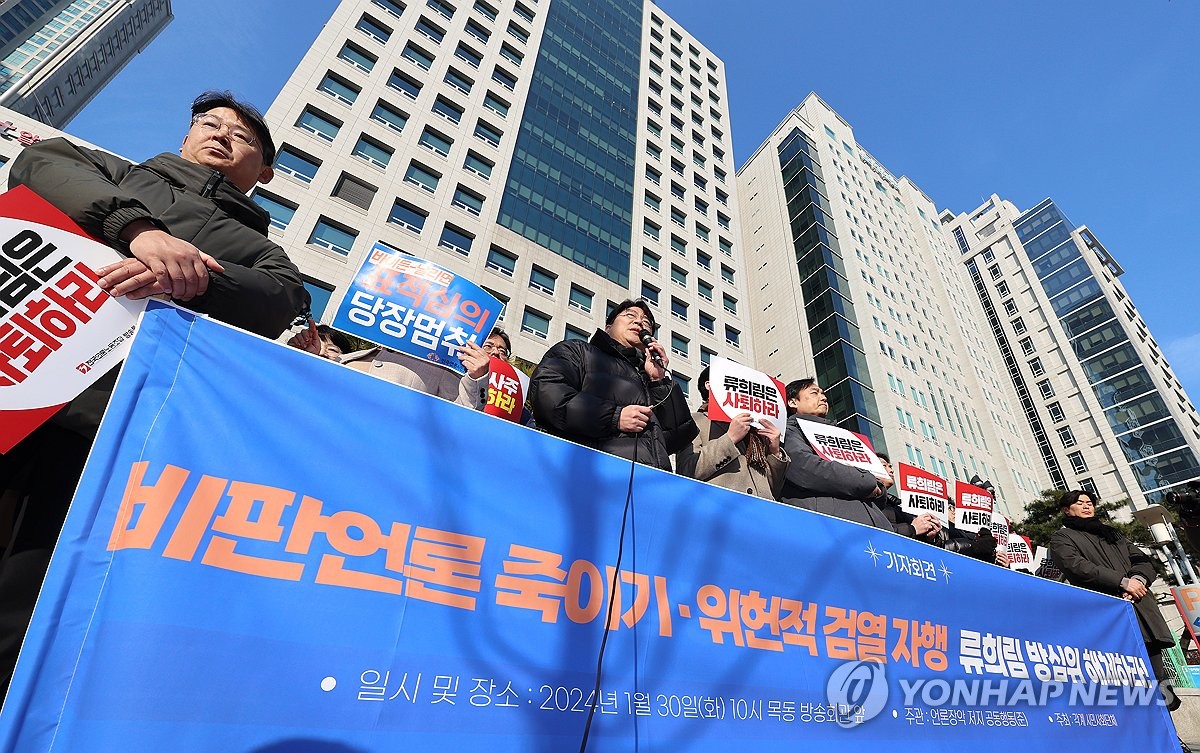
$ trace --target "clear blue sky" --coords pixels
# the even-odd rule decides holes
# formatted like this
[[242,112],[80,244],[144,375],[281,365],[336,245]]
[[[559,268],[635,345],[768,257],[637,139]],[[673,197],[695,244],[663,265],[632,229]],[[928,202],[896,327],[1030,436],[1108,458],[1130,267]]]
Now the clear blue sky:
[[[787,0],[664,0],[659,5],[726,62],[735,152],[739,165],[809,91],[816,91],[854,127],[858,140],[895,174],[908,176],[941,208],[967,212],[994,191],[1023,209],[1052,196],[1076,224],[1087,224],[1127,270],[1123,280],[1194,402],[1200,401],[1200,243],[1188,230],[1200,214],[1200,59],[1200,4],[1193,0],[1007,0],[1001,3],[937,0],[903,3],[886,0],[826,0],[816,3]],[[175,0],[175,21],[69,126],[69,132],[134,159],[177,148],[186,128],[186,104],[202,88],[231,88],[266,109],[337,4],[331,0]]]

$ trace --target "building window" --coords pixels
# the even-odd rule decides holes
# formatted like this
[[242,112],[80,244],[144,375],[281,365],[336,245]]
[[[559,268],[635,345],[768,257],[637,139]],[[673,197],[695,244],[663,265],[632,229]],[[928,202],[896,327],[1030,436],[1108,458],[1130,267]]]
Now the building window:
[[1052,422],[1057,423],[1065,420],[1065,414],[1059,402],[1048,403],[1046,407]]
[[478,216],[481,214],[485,198],[460,185],[457,186],[453,196],[452,205],[469,213]]
[[344,61],[365,73],[370,73],[378,59],[375,56],[368,53],[352,43],[347,41],[338,54],[338,58]]
[[737,299],[728,294],[723,294],[723,306],[725,310],[732,314],[737,315]]
[[448,121],[454,124],[459,124],[464,113],[463,109],[441,97],[438,97],[433,106],[433,112]]
[[431,193],[435,192],[441,176],[435,173],[414,161],[410,163],[409,167],[405,174],[404,181]]
[[397,199],[388,218],[389,222],[399,225],[417,234],[421,233],[428,214],[419,208]]
[[326,309],[334,291],[334,287],[323,282],[304,277],[302,279],[305,290],[309,293],[311,302],[310,307],[311,314],[314,319],[319,320],[323,315]]
[[407,115],[384,102],[380,100],[376,104],[370,115],[370,119],[387,127],[397,132],[403,132],[408,119]]
[[682,357],[688,357],[689,345],[688,339],[682,336],[672,332],[671,337],[671,349],[673,353]]
[[375,5],[380,7],[390,14],[398,18],[401,16],[406,6],[397,0],[371,0]]
[[703,280],[698,280],[697,285],[698,291],[701,297],[709,301],[713,301],[713,286],[705,281]]
[[296,127],[313,135],[320,139],[331,142],[335,139],[341,126],[341,124],[310,109],[305,109],[296,122]]
[[1028,363],[1032,376],[1036,377],[1043,375],[1045,371],[1040,358],[1033,358]]
[[586,313],[590,313],[592,308],[593,293],[572,284],[570,289],[569,306],[580,310]]
[[416,65],[420,68],[427,71],[431,69],[434,57],[409,41],[402,52],[402,57],[408,60]]
[[660,257],[656,254],[646,249],[643,249],[642,260],[642,266],[653,271],[658,272],[660,268]]
[[653,305],[657,306],[659,301],[659,289],[652,285],[643,281],[641,287],[641,297]]
[[531,271],[529,287],[549,295],[553,295],[555,288],[555,276],[546,271],[534,266]]
[[648,191],[644,195],[644,204],[648,207],[655,211],[660,211],[661,205],[661,199]]
[[711,315],[701,311],[699,313],[699,325],[701,330],[709,334],[715,334],[715,318]]
[[331,73],[327,73],[316,89],[330,96],[347,105],[352,105],[360,92],[359,88],[350,84],[339,77]]
[[478,68],[482,62],[482,55],[463,43],[459,43],[455,51],[455,57],[465,62],[472,67]]
[[335,185],[332,195],[362,209],[369,209],[377,189],[370,185],[344,172]]
[[517,78],[503,69],[497,66],[494,70],[492,76],[492,80],[498,83],[509,91],[514,91],[517,83]]
[[311,183],[315,176],[321,163],[285,146],[278,154],[274,167],[276,171],[289,175],[304,183]]
[[587,333],[569,324],[565,325],[564,338],[566,340],[578,340],[587,341],[589,337]]
[[729,257],[732,257],[732,242],[725,238],[721,237],[718,240],[718,245],[721,253]]
[[1003,301],[1002,305],[1006,314],[1010,316],[1017,314],[1018,310],[1014,300],[1010,298]]
[[550,317],[527,307],[524,312],[521,329],[522,332],[532,335],[541,339],[547,339],[550,322]]
[[727,283],[734,284],[734,270],[723,263],[721,266],[721,278]]
[[688,304],[677,298],[672,297],[671,304],[671,310],[672,316],[686,322],[688,318]]
[[522,65],[524,55],[507,43],[503,43],[500,52],[501,56],[518,66]]
[[1076,440],[1070,427],[1063,427],[1056,430],[1059,439],[1063,446],[1067,448],[1072,447],[1076,445]]
[[468,151],[464,164],[464,168],[469,171],[486,180],[490,179],[491,173],[494,166],[493,163],[476,154],[472,151]]
[[453,251],[464,256],[468,256],[473,240],[472,236],[456,228],[449,224],[445,224],[439,242],[439,246]]
[[1024,334],[1027,330],[1026,326],[1022,318],[1019,317],[1012,320],[1011,324],[1015,334],[1019,335]]
[[465,28],[468,34],[474,37],[481,42],[486,44],[490,38],[490,31],[477,22],[472,19],[467,21]]
[[710,365],[711,358],[717,353],[701,346],[700,351],[700,363],[705,366]]
[[659,240],[661,228],[659,226],[648,219],[644,219],[643,230],[644,235],[654,240]]
[[363,134],[355,146],[351,154],[381,168],[386,168],[389,163],[393,153],[391,149]]
[[1000,269],[999,269],[998,265],[994,265],[989,268],[989,272],[991,279],[996,280],[1000,278],[1002,274]]
[[1031,337],[1026,337],[1019,340],[1019,345],[1024,355],[1031,355],[1035,350]]
[[447,157],[452,145],[452,140],[427,127],[423,131],[418,143],[427,149],[443,157]]
[[474,81],[452,68],[450,68],[445,75],[444,80],[445,82],[464,94],[469,94],[473,86]]
[[1048,398],[1053,397],[1055,393],[1053,387],[1048,379],[1047,380],[1043,380],[1037,383],[1037,385],[1039,392],[1043,398]]
[[407,75],[397,71],[393,71],[388,81],[387,85],[411,99],[416,100],[421,89],[421,84]]
[[726,324],[725,331],[725,338],[727,343],[732,346],[740,348],[740,331]]
[[1007,281],[1001,281],[997,283],[996,288],[997,293],[1001,298],[1005,298],[1010,295],[1009,288]]
[[475,137],[485,142],[494,147],[498,147],[503,135],[499,130],[482,121],[478,121],[474,130]]
[[1068,459],[1075,474],[1079,474],[1088,471],[1088,467],[1081,452],[1073,452],[1068,455]]
[[443,40],[445,35],[445,31],[424,17],[420,17],[415,26],[415,30],[420,34],[436,44],[440,45]]
[[270,226],[278,230],[285,230],[295,213],[297,207],[285,202],[281,199],[264,193],[260,190],[255,193],[253,200],[268,213],[270,220]]
[[455,12],[455,8],[442,0],[427,0],[426,5],[447,19],[451,19]]
[[509,253],[493,246],[489,250],[486,264],[486,268],[490,269],[506,276],[512,277],[514,275],[517,258]]
[[359,31],[369,37],[382,44],[386,44],[391,35],[391,30],[367,15],[363,15],[358,22],[355,27]]
[[673,264],[671,267],[671,280],[677,285],[685,289],[687,288],[687,271]]
[[673,251],[679,255],[686,257],[687,253],[686,242],[672,233],[670,243]]
[[324,217],[320,217],[307,242],[343,255],[348,255],[354,243],[357,233]]
[[482,105],[502,117],[507,117],[510,107],[509,103],[489,91],[486,95]]
[[494,22],[497,18],[499,12],[489,4],[483,0],[476,0],[473,6],[474,9],[489,20]]

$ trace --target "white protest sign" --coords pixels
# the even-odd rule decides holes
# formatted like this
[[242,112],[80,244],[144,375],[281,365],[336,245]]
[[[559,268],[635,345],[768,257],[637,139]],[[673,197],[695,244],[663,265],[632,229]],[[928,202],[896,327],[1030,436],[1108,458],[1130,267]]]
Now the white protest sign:
[[24,187],[0,195],[0,427],[0,453],[12,447],[59,407],[80,394],[126,356],[145,302],[113,297],[99,287],[95,269],[125,258],[113,250],[80,234],[66,216]]
[[760,420],[765,419],[780,431],[781,440],[786,431],[786,395],[785,386],[777,380],[763,373],[721,357],[713,356],[710,361],[708,416],[713,421],[727,422],[739,414],[748,413],[752,415],[752,425],[761,428]]
[[796,423],[815,452],[824,459],[869,471],[878,478],[884,478],[888,475],[881,462],[866,441],[857,434],[846,429],[832,425],[820,423],[796,417]]
[[902,463],[897,463],[897,471],[896,486],[902,509],[913,515],[932,514],[945,525],[949,524],[947,492],[947,482],[940,477],[917,467]]

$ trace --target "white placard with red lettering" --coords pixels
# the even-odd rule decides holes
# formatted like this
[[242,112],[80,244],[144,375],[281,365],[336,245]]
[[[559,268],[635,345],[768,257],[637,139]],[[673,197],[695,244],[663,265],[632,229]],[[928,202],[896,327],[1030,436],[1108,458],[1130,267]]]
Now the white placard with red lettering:
[[898,476],[895,487],[903,510],[913,515],[931,514],[938,518],[944,526],[949,524],[947,489],[947,482],[940,477],[917,467],[902,463],[897,464]]
[[750,413],[752,417],[752,425],[759,429],[761,419],[766,419],[779,430],[781,439],[786,431],[786,391],[783,383],[761,372],[714,355],[710,360],[708,417],[714,421],[727,422],[739,414]]
[[981,527],[990,528],[994,501],[991,495],[983,488],[960,481],[955,481],[956,501],[955,527],[976,534]]
[[146,302],[112,297],[100,288],[93,270],[123,258],[114,250],[85,236],[66,216],[25,187],[19,187],[0,196],[0,453],[6,452],[59,409],[124,359]]
[[1014,534],[1009,536],[1007,548],[1010,564],[1010,569],[1022,569],[1033,573],[1036,568],[1031,540],[1022,535]]
[[509,363],[495,357],[491,357],[486,403],[483,409],[485,413],[498,416],[514,422],[521,422],[525,398],[528,393],[529,377]]
[[881,462],[867,442],[857,434],[837,426],[819,423],[798,418],[796,422],[808,442],[819,456],[827,460],[848,465],[868,471],[878,478],[886,478],[888,475]]
[[996,538],[998,547],[1006,550],[1010,539],[1009,532],[1009,521],[1005,515],[994,510],[991,515],[990,526],[991,534]]

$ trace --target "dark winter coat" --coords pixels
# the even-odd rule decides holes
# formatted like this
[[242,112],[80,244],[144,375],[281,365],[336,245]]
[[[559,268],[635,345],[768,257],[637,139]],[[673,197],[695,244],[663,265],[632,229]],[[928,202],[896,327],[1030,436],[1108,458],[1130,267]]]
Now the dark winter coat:
[[790,459],[780,496],[783,502],[836,517],[893,532],[893,526],[871,496],[879,487],[879,482],[870,472],[844,464],[826,460],[818,455],[806,439],[796,419],[831,425],[826,419],[813,415],[799,414],[788,418],[789,426],[784,437],[784,449]]
[[[589,342],[574,339],[560,342],[548,350],[534,371],[530,385],[530,404],[538,427],[548,433],[621,457],[670,471],[670,455],[687,446],[698,431],[679,387],[669,378],[651,382],[643,367],[644,356],[641,350],[619,345],[604,331],[598,329]],[[652,419],[646,429],[638,434],[622,433],[618,427],[621,410],[628,405],[655,406]]]
[[[1063,527],[1052,535],[1049,548],[1052,558],[1071,584],[1109,595],[1119,597],[1125,592],[1121,584],[1125,578],[1140,575],[1148,587],[1156,580],[1157,574],[1148,556],[1122,536],[1112,543],[1097,534]],[[1158,650],[1175,645],[1174,638],[1151,594],[1133,604],[1145,642],[1150,650]]]

